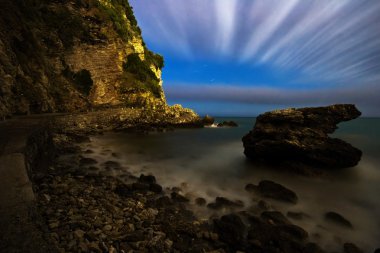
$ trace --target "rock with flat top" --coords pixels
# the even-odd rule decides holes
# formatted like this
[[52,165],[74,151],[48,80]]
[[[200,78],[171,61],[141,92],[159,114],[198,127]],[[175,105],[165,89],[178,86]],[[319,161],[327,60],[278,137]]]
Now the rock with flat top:
[[337,129],[337,124],[341,122],[352,120],[360,116],[361,112],[352,104],[337,104],[325,107],[293,108],[273,111],[262,114],[257,117],[253,130],[243,137],[244,151],[245,155],[250,159],[257,162],[295,169],[301,172],[306,169],[333,168],[337,168],[352,167],[358,164],[361,158],[362,152],[345,141],[328,136]]

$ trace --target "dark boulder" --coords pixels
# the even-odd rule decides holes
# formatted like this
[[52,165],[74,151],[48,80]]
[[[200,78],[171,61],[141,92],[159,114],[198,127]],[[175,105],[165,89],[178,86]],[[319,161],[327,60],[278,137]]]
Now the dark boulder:
[[300,252],[304,252],[305,244],[307,241],[308,235],[306,231],[299,227],[295,225],[291,224],[281,224],[281,222],[275,224],[273,221],[254,216],[250,216],[248,219],[250,225],[248,229],[248,241],[260,245],[261,250],[257,252],[283,252],[287,253]]
[[163,189],[162,186],[156,183],[151,183],[149,186],[149,190],[156,193],[161,193]]
[[335,212],[328,212],[325,214],[325,218],[326,220],[341,226],[349,228],[353,228],[353,226],[351,222],[341,215]]
[[129,185],[122,184],[118,185],[115,189],[115,193],[122,197],[128,197],[132,195],[132,187]]
[[215,121],[216,120],[212,117],[208,115],[206,115],[202,120],[202,124],[205,126],[209,126],[213,124]]
[[230,215],[225,215],[223,216],[219,219],[214,220],[214,224],[216,232],[219,234],[219,238],[223,241],[229,244],[236,245],[234,246],[238,247],[242,244],[241,243],[245,238],[245,233],[246,227],[241,219],[238,215],[234,214],[228,214]]
[[83,166],[90,165],[94,165],[98,163],[95,159],[91,158],[88,158],[85,157],[81,158],[79,162],[81,163],[79,164]]
[[144,192],[149,190],[150,188],[149,184],[137,182],[136,182],[132,184],[132,189],[136,191],[139,191]]
[[204,198],[200,197],[199,197],[195,199],[195,203],[199,206],[203,206],[206,205],[206,200]]
[[266,221],[277,225],[290,225],[291,223],[281,212],[277,211],[265,211],[261,213],[261,218]]
[[294,212],[291,211],[287,212],[287,217],[288,217],[295,220],[303,220],[305,218],[310,218],[310,216],[309,215],[302,212]]
[[218,210],[222,209],[223,208],[235,208],[244,207],[244,203],[241,201],[240,200],[232,201],[226,198],[222,197],[217,197],[216,196],[215,201],[216,202],[210,203],[206,206],[211,209]]
[[156,178],[152,175],[147,175],[141,174],[138,180],[141,183],[151,184],[156,183]]
[[159,198],[155,201],[155,205],[160,208],[163,208],[173,205],[173,201],[167,196],[163,196]]
[[270,198],[281,201],[296,204],[298,200],[297,196],[294,192],[287,188],[277,183],[267,180],[262,180],[264,181],[260,181],[259,185],[257,187],[257,193],[258,193],[262,196],[268,198]]
[[324,251],[315,243],[307,243],[304,248],[303,251],[305,253],[323,253],[326,251]]
[[118,162],[114,161],[106,161],[103,165],[107,167],[114,168],[119,168],[120,166],[120,164]]
[[362,253],[364,252],[355,245],[356,244],[350,243],[346,243],[343,245],[344,251],[344,253]]
[[236,122],[232,121],[224,121],[220,123],[218,123],[217,127],[238,127],[238,124]]
[[172,200],[176,202],[183,203],[191,201],[186,197],[176,192],[172,192],[171,195]]
[[329,137],[337,128],[337,124],[344,121],[348,121],[359,117],[361,114],[354,105],[348,104],[339,104],[324,107],[302,108],[297,109],[293,108],[264,113],[257,117],[253,130],[243,137],[244,152],[246,156],[256,162],[291,168],[302,172],[306,172],[313,168],[338,168],[351,167],[357,165],[361,158],[362,152],[348,143],[339,139]]

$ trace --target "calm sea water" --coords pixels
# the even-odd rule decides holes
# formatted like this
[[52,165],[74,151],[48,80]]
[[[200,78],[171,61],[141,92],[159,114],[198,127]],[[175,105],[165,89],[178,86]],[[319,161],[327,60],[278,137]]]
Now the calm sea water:
[[[254,126],[255,118],[227,118],[237,122],[240,126],[236,128],[219,128],[185,129],[162,133],[153,133],[146,135],[122,133],[110,133],[93,138],[91,143],[86,147],[96,152],[90,155],[100,161],[115,160],[121,163],[124,169],[138,176],[142,173],[155,175],[159,183],[165,187],[180,186],[185,194],[191,198],[203,197],[209,202],[213,201],[217,196],[223,196],[233,200],[238,199],[244,201],[246,209],[251,209],[257,204],[257,199],[243,189],[247,183],[257,183],[261,180],[268,179],[280,183],[296,192],[299,198],[299,203],[295,205],[289,205],[274,201],[269,201],[273,208],[283,212],[292,211],[303,212],[311,217],[298,221],[292,221],[308,231],[312,240],[320,244],[328,250],[341,250],[341,244],[350,240],[369,252],[380,246],[380,119],[362,118],[340,124],[335,136],[347,141],[363,151],[363,156],[359,165],[353,168],[332,171],[325,176],[318,178],[312,178],[294,175],[289,173],[253,165],[245,159],[241,138]],[[327,222],[323,218],[324,212],[333,211],[341,214],[352,222],[354,229],[348,230]],[[206,218],[213,214],[205,207],[197,207],[192,207],[199,217]],[[111,171],[116,177],[121,172]],[[113,157],[110,153],[117,153],[117,158]],[[225,118],[216,118],[219,123]]]

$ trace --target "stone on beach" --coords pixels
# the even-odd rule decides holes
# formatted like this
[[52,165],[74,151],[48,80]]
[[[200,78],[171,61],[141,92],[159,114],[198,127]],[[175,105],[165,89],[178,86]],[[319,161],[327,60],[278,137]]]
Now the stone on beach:
[[328,212],[325,214],[325,218],[326,220],[341,226],[349,228],[353,228],[353,227],[352,223],[340,214],[339,214],[335,212]]
[[258,186],[256,186],[252,184],[247,184],[245,188],[247,191],[252,192],[259,194],[264,197],[295,204],[298,202],[298,198],[296,194],[291,190],[279,184],[269,180],[263,180],[259,182]]
[[242,140],[244,145],[244,154],[250,159],[257,162],[283,167],[290,168],[302,173],[307,173],[315,169],[324,168],[338,168],[351,167],[357,165],[361,158],[362,152],[345,141],[328,136],[337,129],[337,124],[344,121],[348,121],[358,117],[362,114],[354,105],[348,104],[338,104],[324,107],[294,108],[273,111],[265,113],[258,116],[253,130],[244,136]]

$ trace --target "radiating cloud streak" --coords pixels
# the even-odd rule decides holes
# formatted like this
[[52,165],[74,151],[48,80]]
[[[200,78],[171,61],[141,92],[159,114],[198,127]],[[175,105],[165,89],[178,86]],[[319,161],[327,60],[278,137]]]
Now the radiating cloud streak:
[[214,5],[216,9],[217,24],[218,32],[219,36],[218,37],[217,46],[223,54],[227,54],[230,50],[230,48],[234,34],[235,26],[235,18],[236,12],[237,0],[219,0],[219,3]]
[[[241,56],[242,60],[248,60],[256,55],[257,51],[269,40],[280,26],[285,19],[286,19],[298,2],[300,0],[288,0],[286,1],[282,1],[272,5],[269,3],[263,4],[264,2],[260,1],[256,1],[256,3],[253,7],[253,12],[258,11],[263,11],[270,14],[267,16],[265,18],[254,32],[251,37],[248,41],[244,50]],[[272,9],[272,11],[269,10]]]
[[316,0],[312,1],[294,0],[190,0],[183,1],[172,0],[131,0],[147,41],[153,43],[167,52],[190,59],[208,59],[223,58],[227,61],[240,59],[247,64],[266,64],[282,69],[296,70],[307,74],[315,81],[354,84],[363,84],[377,78],[380,70],[380,1],[336,0]]

